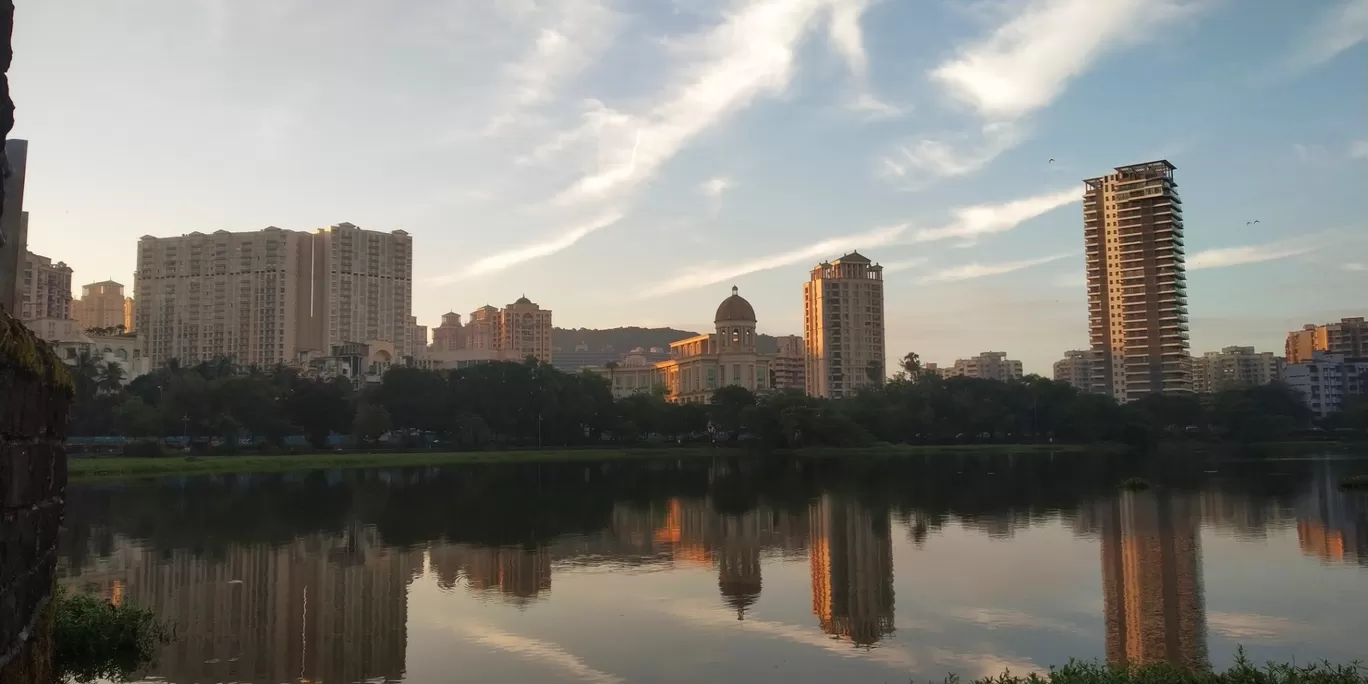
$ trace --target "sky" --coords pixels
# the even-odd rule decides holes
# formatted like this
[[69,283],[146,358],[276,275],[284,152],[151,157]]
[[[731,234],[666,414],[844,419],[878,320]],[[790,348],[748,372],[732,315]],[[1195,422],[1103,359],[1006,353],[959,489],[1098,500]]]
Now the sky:
[[22,0],[16,9],[11,84],[19,137],[30,141],[25,207],[30,213],[30,250],[71,265],[77,285],[112,278],[131,286],[137,238],[276,226],[304,231],[348,221],[369,230],[406,230],[414,236],[414,313],[421,323],[526,296],[550,309],[559,327],[671,326],[706,332],[717,305],[736,285],[757,311],[761,333],[802,334],[801,286],[813,265],[855,249],[885,266],[887,347],[894,360],[909,350],[938,364],[996,349],[1044,375],[1065,350],[1088,346],[1080,182],[1120,166],[1164,158],[1174,163],[1185,210],[1193,354],[1241,344],[1279,353],[1287,330],[1368,311],[1368,0],[247,0]]

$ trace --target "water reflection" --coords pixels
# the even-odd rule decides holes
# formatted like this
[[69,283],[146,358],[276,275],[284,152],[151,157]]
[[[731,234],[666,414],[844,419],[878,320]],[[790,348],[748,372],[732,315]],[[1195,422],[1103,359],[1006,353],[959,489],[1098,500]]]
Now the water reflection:
[[[1306,462],[1230,467],[1213,474],[1197,463],[1165,469],[1155,491],[1117,493],[1114,485],[1134,467],[1096,459],[982,457],[873,464],[785,460],[549,467],[506,466],[199,478],[138,484],[72,487],[62,549],[62,583],[90,586],[112,600],[144,604],[175,624],[176,642],[167,647],[153,674],[173,682],[403,680],[413,655],[413,610],[465,614],[514,609],[534,630],[577,618],[555,608],[578,600],[555,589],[580,574],[610,572],[618,586],[595,599],[635,624],[652,624],[647,643],[670,653],[689,627],[664,625],[629,592],[647,575],[669,578],[652,586],[667,593],[698,571],[717,578],[711,601],[735,621],[794,625],[790,608],[800,608],[809,630],[829,644],[802,654],[814,667],[834,654],[893,648],[898,657],[871,657],[878,667],[921,668],[910,649],[921,648],[929,677],[960,666],[953,649],[978,648],[984,635],[935,615],[990,615],[992,646],[1041,665],[1078,655],[1122,665],[1164,661],[1187,667],[1203,665],[1217,641],[1209,639],[1203,539],[1230,540],[1263,559],[1286,562],[1276,543],[1295,532],[1292,556],[1313,556],[1327,569],[1368,565],[1368,497],[1335,488],[1344,472],[1368,470],[1368,461]],[[1095,631],[1069,612],[1050,613],[1050,604],[1075,600],[1067,588],[1045,595],[1035,612],[983,603],[971,610],[938,593],[933,568],[894,567],[913,558],[970,577],[994,575],[972,565],[969,543],[976,536],[1015,551],[1026,533],[1059,551],[1079,544],[1093,546],[1091,573],[1100,588]],[[1324,637],[1307,637],[1299,656],[1333,657]],[[419,583],[430,583],[445,600],[440,606],[412,599]],[[1240,612],[1223,611],[1221,625],[1282,617]],[[915,634],[896,630],[895,586],[903,618],[919,625]],[[1036,644],[1043,629],[1051,645],[1072,634],[1062,654]],[[510,626],[486,625],[481,633],[514,640]],[[1294,588],[1304,598],[1329,590],[1307,581]],[[984,595],[1002,596],[1001,585],[985,578]],[[1023,582],[1018,595],[1050,590]],[[1226,660],[1234,645],[1222,640],[1219,657]],[[786,570],[805,565],[804,582]],[[768,630],[728,633],[739,640]]]

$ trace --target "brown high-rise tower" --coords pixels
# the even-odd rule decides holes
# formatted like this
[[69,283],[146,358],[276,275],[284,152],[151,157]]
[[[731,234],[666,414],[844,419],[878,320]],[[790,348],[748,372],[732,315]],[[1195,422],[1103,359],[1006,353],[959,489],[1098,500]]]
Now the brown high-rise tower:
[[1189,349],[1182,204],[1173,176],[1174,166],[1165,160],[1116,168],[1112,175],[1085,180],[1084,215],[1091,348],[1093,353],[1092,389],[1125,402],[1158,392],[1192,391]]

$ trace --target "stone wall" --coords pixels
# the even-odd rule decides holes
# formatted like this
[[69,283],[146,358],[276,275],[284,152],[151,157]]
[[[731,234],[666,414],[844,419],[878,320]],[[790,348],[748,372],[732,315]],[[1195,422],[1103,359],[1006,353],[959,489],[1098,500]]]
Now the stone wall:
[[67,410],[72,394],[72,381],[63,364],[16,319],[0,311],[0,684],[30,684],[51,681],[51,600],[53,595],[58,533],[63,514],[67,463],[63,447]]

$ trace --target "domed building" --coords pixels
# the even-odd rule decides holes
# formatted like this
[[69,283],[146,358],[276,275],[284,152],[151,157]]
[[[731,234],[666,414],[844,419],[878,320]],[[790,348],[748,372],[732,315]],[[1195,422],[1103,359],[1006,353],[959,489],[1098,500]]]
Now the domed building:
[[732,294],[720,303],[714,317],[715,331],[670,343],[669,359],[649,366],[617,366],[590,369],[609,378],[615,396],[620,397],[663,386],[668,400],[675,403],[709,403],[714,391],[723,386],[736,385],[757,393],[771,391],[771,366],[775,356],[757,352],[756,314],[752,306],[733,286]]

